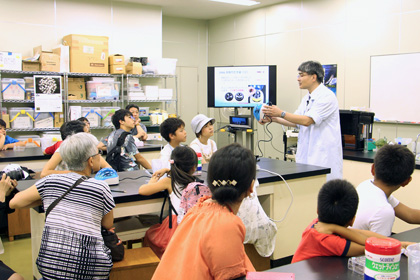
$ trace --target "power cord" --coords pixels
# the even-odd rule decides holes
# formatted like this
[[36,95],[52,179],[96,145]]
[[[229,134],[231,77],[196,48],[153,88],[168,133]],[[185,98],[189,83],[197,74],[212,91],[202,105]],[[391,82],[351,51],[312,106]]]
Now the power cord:
[[286,180],[279,174],[275,172],[269,170],[263,169],[260,168],[259,171],[264,171],[271,174],[275,175],[281,178],[286,185],[290,193],[291,197],[291,201],[285,213],[285,214],[282,219],[278,220],[275,220],[271,218],[268,218],[272,221],[278,223],[283,222],[286,217],[287,216],[292,205],[294,200],[294,197],[291,189]]
[[131,180],[136,180],[142,178],[150,178],[150,176],[144,176],[144,175],[139,177],[133,178],[128,177],[118,180],[121,181],[128,179]]
[[[273,134],[271,132],[268,128],[268,127],[272,122],[272,118],[270,117],[266,117],[270,119],[270,122],[265,126],[264,127],[264,131],[266,135],[267,133],[268,131],[268,134],[270,138],[269,140],[265,140],[265,139],[258,140],[257,145],[257,147],[261,154],[261,156],[258,155],[256,156],[263,157],[264,155],[261,149],[260,144],[261,142],[268,143],[266,142],[271,142],[273,138]],[[266,133],[266,128],[267,130],[267,132]]]

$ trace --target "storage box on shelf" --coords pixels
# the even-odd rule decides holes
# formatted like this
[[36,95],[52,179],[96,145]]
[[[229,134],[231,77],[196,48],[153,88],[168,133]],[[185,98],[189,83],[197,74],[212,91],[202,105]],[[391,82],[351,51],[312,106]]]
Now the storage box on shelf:
[[35,115],[34,120],[35,118],[34,124],[34,128],[53,128],[54,126],[54,114],[50,112],[37,112],[39,113],[35,113]]
[[87,88],[87,95],[89,100],[97,100],[104,99],[119,100],[120,88],[120,84],[122,83],[113,80],[113,78],[109,79],[110,78],[93,78],[96,80],[88,81],[86,82]]
[[81,113],[83,117],[87,118],[90,123],[90,126],[93,127],[97,127],[101,125],[102,116],[101,115],[101,108],[99,107],[82,107]]
[[[177,77],[174,75],[149,75],[151,74],[135,75],[127,74],[125,80],[124,95],[124,106],[130,103],[134,103],[139,106],[141,112],[148,117],[147,121],[142,121],[146,126],[149,132],[158,132],[159,125],[168,114],[173,114],[178,115],[177,92]],[[152,112],[148,110],[157,109],[160,112],[165,112],[165,116],[162,114],[157,114],[148,116]],[[170,79],[175,83],[168,89],[167,80]],[[147,107],[143,107],[145,102],[151,105]]]
[[26,148],[32,148],[41,147],[41,140],[40,136],[36,135],[24,135],[22,136],[18,136],[16,139],[23,142],[26,142]]
[[2,84],[2,98],[5,100],[24,100],[25,98],[25,81],[24,79],[16,78],[4,78],[1,80]]
[[29,107],[11,107],[10,109],[9,107],[9,112],[11,127],[13,129],[22,129],[33,128],[34,116],[34,109]]
[[102,107],[101,110],[102,122],[102,126],[106,127],[108,126],[112,126],[112,117],[115,113],[116,111],[120,109],[120,107]]

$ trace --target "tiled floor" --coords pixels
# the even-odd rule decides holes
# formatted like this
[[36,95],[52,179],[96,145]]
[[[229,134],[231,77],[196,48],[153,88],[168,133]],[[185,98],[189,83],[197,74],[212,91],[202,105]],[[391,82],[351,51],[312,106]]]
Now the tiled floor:
[[32,271],[31,243],[30,236],[20,237],[16,238],[14,241],[10,242],[6,236],[1,236],[4,248],[4,254],[0,254],[0,259],[7,265],[24,277],[25,280],[33,280]]

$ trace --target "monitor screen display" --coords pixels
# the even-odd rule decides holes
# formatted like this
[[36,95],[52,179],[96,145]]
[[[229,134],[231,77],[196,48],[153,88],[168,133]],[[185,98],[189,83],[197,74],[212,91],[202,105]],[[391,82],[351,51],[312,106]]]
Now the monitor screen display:
[[276,105],[276,66],[221,66],[219,67],[208,67],[208,107],[253,107],[259,103],[267,104],[270,102]]

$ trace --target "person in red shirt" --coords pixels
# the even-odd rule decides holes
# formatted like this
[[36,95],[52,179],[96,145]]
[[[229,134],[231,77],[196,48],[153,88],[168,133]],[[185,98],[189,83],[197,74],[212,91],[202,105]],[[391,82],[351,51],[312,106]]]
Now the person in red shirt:
[[63,124],[60,128],[60,132],[62,140],[57,142],[51,146],[47,147],[44,151],[43,153],[47,155],[53,155],[58,148],[60,147],[61,143],[65,140],[67,136],[72,134],[75,133],[84,132],[88,132],[89,128],[85,128],[88,126],[83,122],[78,120],[76,121],[70,121]]
[[[347,181],[339,179],[335,179],[324,184],[318,194],[318,218],[313,220],[307,228],[303,232],[301,241],[292,259],[292,263],[320,256],[358,256],[364,254],[364,245],[367,238],[371,237],[386,238],[385,236],[370,231],[351,228],[347,228],[353,225],[358,205],[359,200],[357,192],[352,184]],[[408,246],[412,242],[402,242],[402,247]]]

